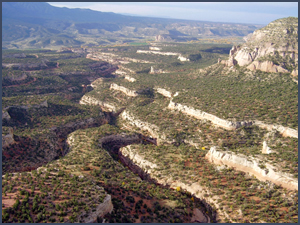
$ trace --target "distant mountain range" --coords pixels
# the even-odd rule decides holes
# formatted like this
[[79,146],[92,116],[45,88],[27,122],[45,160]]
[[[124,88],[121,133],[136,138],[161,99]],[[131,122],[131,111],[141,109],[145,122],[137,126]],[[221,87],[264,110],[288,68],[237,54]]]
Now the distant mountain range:
[[114,43],[130,42],[143,39],[152,40],[158,35],[169,35],[173,41],[182,41],[191,40],[203,37],[245,36],[262,26],[258,25],[208,22],[146,17],[130,16],[113,13],[95,11],[88,9],[74,9],[54,7],[47,3],[43,2],[2,2],[2,49],[13,48],[51,48],[65,46],[74,46],[87,45],[92,46],[109,44]]

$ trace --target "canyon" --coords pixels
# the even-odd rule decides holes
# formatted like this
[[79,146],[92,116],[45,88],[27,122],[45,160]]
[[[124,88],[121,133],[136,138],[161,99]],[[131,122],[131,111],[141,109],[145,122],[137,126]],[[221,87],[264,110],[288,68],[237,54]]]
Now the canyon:
[[[4,86],[6,95],[3,100],[2,120],[4,124],[2,136],[4,167],[6,173],[3,177],[4,218],[6,222],[50,221],[77,222],[242,222],[293,222],[297,221],[298,161],[298,127],[295,123],[296,85],[297,46],[294,41],[298,29],[290,28],[281,30],[280,26],[287,26],[294,18],[275,22],[245,38],[245,44],[234,45],[228,54],[230,46],[199,45],[195,43],[160,43],[174,37],[171,33],[157,36],[157,43],[137,43],[101,48],[67,48],[57,52],[37,52],[37,59],[49,58],[50,65],[59,65],[48,70],[43,67],[31,74],[19,72],[25,67],[13,65],[19,74],[15,76],[10,60],[24,60],[27,54],[20,54],[11,59],[8,51],[3,70],[9,79],[12,73],[15,82],[24,81],[31,75],[36,81],[24,86]],[[40,214],[42,207],[32,210],[31,217],[21,218],[17,215],[28,200],[30,206],[40,197],[45,208],[50,213]],[[288,45],[284,46],[274,35],[280,36]],[[40,83],[45,82],[45,89],[49,92],[41,92]],[[21,206],[16,206],[17,199],[21,202]],[[54,189],[51,193],[45,185]],[[194,55],[201,56],[196,62]],[[62,90],[56,92],[61,84]]]

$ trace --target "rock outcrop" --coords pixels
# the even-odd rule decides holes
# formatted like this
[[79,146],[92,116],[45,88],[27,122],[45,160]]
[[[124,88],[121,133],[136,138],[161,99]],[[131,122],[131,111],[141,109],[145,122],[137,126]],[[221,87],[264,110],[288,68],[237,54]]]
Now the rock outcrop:
[[2,109],[2,121],[5,120],[9,121],[11,118],[8,112],[7,111],[3,111]]
[[294,69],[291,74],[294,76],[298,76],[298,69]]
[[216,147],[211,147],[211,148],[205,157],[212,163],[219,165],[225,165],[250,174],[250,175],[254,175],[257,179],[264,181],[270,181],[285,188],[292,190],[298,190],[298,180],[292,177],[292,175],[286,173],[280,172],[280,168],[276,168],[276,167],[268,163],[262,164],[259,163],[259,160],[252,157],[248,157],[244,155],[238,155],[232,152],[221,151],[216,149]]
[[155,37],[155,41],[160,42],[172,42],[173,40],[169,35],[165,34],[160,34],[162,35],[156,35]]
[[248,126],[252,125],[252,122],[245,121],[241,122],[233,122],[222,119],[216,116],[197,109],[195,109],[191,107],[177,103],[175,103],[171,100],[168,106],[168,108],[173,110],[177,110],[181,112],[194,117],[198,119],[205,119],[210,121],[215,125],[219,127],[221,127],[228,130],[233,130],[238,128],[242,126]]
[[281,134],[286,137],[291,137],[299,139],[298,138],[298,132],[297,130],[279,125],[266,124],[260,121],[254,120],[256,121],[240,121],[234,122],[223,119],[220,118],[216,116],[194,108],[178,103],[176,103],[171,100],[168,106],[169,109],[173,110],[177,110],[181,112],[194,117],[198,119],[204,120],[208,120],[215,125],[219,127],[221,127],[228,130],[233,130],[243,126],[251,126],[255,125],[263,129],[265,129],[269,131],[275,130],[279,132]]
[[[230,51],[228,60],[222,60],[220,63],[230,66],[238,64],[240,66],[246,66],[250,70],[259,70],[267,72],[278,73],[276,72],[299,74],[297,73],[298,57],[298,18],[288,17],[290,18],[279,19],[272,22],[265,27],[255,31],[244,39],[247,42],[240,46],[234,46]],[[288,70],[286,65],[287,60],[290,63],[289,68],[293,67],[293,70]]]
[[120,86],[114,83],[112,83],[110,87],[110,89],[111,89],[115,90],[120,91],[126,94],[127,96],[134,97],[138,96],[138,94],[135,90],[131,90],[122,86]]
[[115,73],[119,75],[125,75],[128,74],[124,71],[120,70],[116,70]]
[[[197,183],[193,183],[189,184],[178,179],[174,180],[172,176],[164,177],[159,176],[160,172],[159,171],[159,166],[154,163],[150,161],[145,159],[143,155],[137,153],[133,146],[127,146],[126,148],[122,148],[122,151],[120,151],[119,157],[123,163],[131,168],[133,172],[137,173],[141,176],[149,180],[155,180],[156,183],[167,186],[170,188],[176,189],[178,186],[182,190],[186,190],[196,197],[201,199],[203,203],[208,211],[212,211],[211,204],[215,205],[217,209],[217,215],[214,211],[212,216],[217,219],[222,218],[226,218],[230,219],[227,214],[226,216],[222,210],[218,209],[221,207],[218,203],[217,199],[220,197],[216,196],[210,197],[205,197],[206,194],[211,194],[208,188],[202,186]],[[191,222],[195,221],[202,222],[210,222],[210,218],[202,212],[195,212]],[[147,172],[143,172],[143,168],[145,171]]]
[[128,145],[133,144],[137,144],[141,143],[141,140],[139,136],[137,135],[133,135],[119,134],[117,135],[111,135],[103,137],[98,140],[99,144],[99,146],[103,148],[103,147],[109,143],[113,146],[119,148]]
[[168,52],[153,51],[151,50],[137,50],[137,53],[152,54],[164,55],[171,56],[178,56],[182,55],[180,53]]
[[158,93],[168,98],[171,98],[172,97],[172,93],[169,91],[168,91],[165,89],[157,87],[158,88],[154,88]]
[[149,50],[160,51],[162,49],[158,47],[153,47],[151,46],[150,45]]
[[96,209],[88,214],[87,217],[83,217],[83,223],[92,223],[96,222],[98,217],[102,217],[106,215],[107,213],[111,213],[113,210],[113,205],[111,199],[111,195],[107,194],[102,203],[97,206]]
[[298,131],[294,129],[286,127],[279,125],[266,124],[260,121],[256,121],[258,120],[254,121],[253,120],[253,125],[255,125],[263,129],[265,129],[269,131],[275,130],[277,131],[285,137],[290,137],[299,139],[298,138]]
[[13,144],[16,143],[13,137],[13,128],[9,127],[8,130],[8,134],[4,135],[2,135],[2,148],[8,147],[8,146]]
[[178,58],[180,61],[189,61],[191,60],[187,58],[180,55]]
[[154,68],[152,65],[149,72],[149,74],[154,74],[167,73],[161,69],[154,69]]
[[136,80],[136,79],[127,75],[126,74],[124,78],[130,82],[135,82]]
[[91,53],[87,54],[86,58],[87,58],[98,61],[105,61],[110,63],[114,65],[120,64],[126,64],[130,62],[145,63],[152,63],[152,62],[144,60],[130,58],[128,57],[121,57],[115,54],[110,53],[98,52],[94,52],[96,53]]
[[101,101],[91,96],[88,96],[84,95],[79,102],[80,104],[84,104],[84,105],[88,104],[93,105],[98,105],[105,110],[111,111],[112,112],[116,112],[118,108],[113,105],[106,102]]
[[132,150],[130,145],[127,146],[119,149],[119,157],[123,164],[124,164],[129,167],[132,171],[136,172],[142,179],[147,179],[147,180],[151,179],[149,175],[150,174],[154,172],[153,168],[154,169],[158,167],[156,164],[151,162],[147,160],[142,156],[137,153],[136,151]]
[[288,73],[289,71],[281,67],[274,64],[273,62],[269,61],[259,62],[261,61],[254,61],[254,62],[250,64],[250,65],[246,67],[252,71],[259,70],[267,72],[278,73],[276,72]]
[[119,66],[119,68],[127,71],[130,73],[135,74],[136,72],[135,71],[123,66]]
[[152,137],[157,138],[157,144],[159,145],[162,141],[166,139],[165,134],[162,133],[156,125],[145,122],[138,119],[131,115],[125,110],[120,114],[120,119],[123,120],[123,124],[121,124],[125,127],[127,127],[127,122],[128,124],[128,125],[136,127],[140,129],[149,133]]
[[268,154],[272,153],[272,151],[269,146],[268,146],[266,141],[263,142],[262,154]]
[[210,218],[207,216],[201,211],[197,208],[196,207],[193,211],[193,216],[191,220],[191,223],[210,223]]

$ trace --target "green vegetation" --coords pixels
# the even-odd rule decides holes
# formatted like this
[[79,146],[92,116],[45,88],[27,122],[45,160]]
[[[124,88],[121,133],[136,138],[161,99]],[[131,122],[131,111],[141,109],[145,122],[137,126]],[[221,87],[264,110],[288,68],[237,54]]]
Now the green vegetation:
[[[2,149],[2,156],[4,177],[2,181],[3,222],[84,222],[104,199],[107,194],[111,195],[114,210],[103,217],[93,218],[96,223],[104,220],[111,222],[191,222],[193,210],[197,208],[204,212],[213,222],[297,222],[298,197],[296,191],[290,191],[267,182],[262,182],[246,174],[227,167],[214,166],[206,160],[205,155],[213,145],[223,150],[261,159],[261,169],[268,163],[298,178],[298,139],[282,136],[278,131],[269,131],[255,126],[243,127],[233,130],[225,130],[206,120],[201,120],[168,108],[171,99],[157,92],[155,88],[163,88],[171,93],[173,102],[195,108],[230,121],[259,120],[267,124],[275,124],[298,129],[298,88],[290,74],[253,72],[237,66],[231,69],[226,68],[217,60],[227,58],[230,44],[173,43],[157,43],[162,52],[178,52],[192,61],[182,62],[174,56],[143,54],[136,53],[139,49],[148,50],[150,45],[141,40],[128,45],[93,49],[103,53],[112,52],[120,57],[150,61],[151,63],[131,63],[119,65],[119,69],[137,80],[131,83],[121,75],[112,75],[117,67],[102,61],[98,62],[85,58],[89,49],[80,53],[37,50],[19,51],[11,50],[3,51],[3,63],[17,63],[16,67],[3,67],[3,85],[2,108],[8,115],[3,121],[3,135],[8,135],[12,128],[15,143]],[[132,172],[124,163],[118,148],[129,144],[114,142],[100,143],[99,139],[114,135],[128,137],[139,136],[141,143],[131,145],[132,150],[150,163],[158,165],[149,175],[136,168]],[[181,186],[156,185],[165,180],[172,180],[188,186],[193,184],[203,187],[191,194]],[[99,105],[84,105],[78,103],[84,95],[115,107],[115,112]],[[130,97],[120,91],[109,89],[112,83],[137,91],[138,97]],[[122,109],[135,120],[144,123],[141,127],[121,117]],[[273,153],[261,154],[263,140],[267,142]],[[230,216],[216,221],[216,213],[225,212]],[[166,73],[149,74],[151,66]],[[160,146],[150,144],[145,137],[151,136]],[[291,70],[287,57],[284,62],[287,69]],[[202,198],[210,205],[211,209],[203,205]],[[126,68],[136,72],[131,74]],[[274,60],[280,59],[274,54]],[[148,130],[144,124],[150,125]]]

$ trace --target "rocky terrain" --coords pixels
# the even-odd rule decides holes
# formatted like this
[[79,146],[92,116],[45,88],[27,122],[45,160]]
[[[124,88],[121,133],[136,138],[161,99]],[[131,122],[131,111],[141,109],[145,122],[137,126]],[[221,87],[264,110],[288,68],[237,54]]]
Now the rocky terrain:
[[[295,18],[285,18],[274,22],[256,32],[241,46],[232,47],[228,57],[228,46],[174,43],[166,45],[158,43],[145,46],[117,47],[84,50],[85,57],[72,58],[75,51],[39,53],[37,59],[50,58],[49,62],[58,62],[60,66],[49,70],[42,68],[33,74],[37,81],[23,86],[3,87],[6,95],[3,99],[4,144],[3,153],[3,221],[8,222],[171,222],[249,222],[298,222],[298,145],[297,102],[298,89],[293,72],[297,59],[290,64],[286,61],[273,62],[277,70],[253,70],[248,66],[265,59],[275,57],[268,46],[271,33],[281,34],[282,30],[279,26],[286,27],[286,34],[295,35],[297,24],[291,22]],[[280,57],[291,57],[299,50],[291,35],[287,39],[273,40],[277,52],[287,41],[290,48],[285,52],[281,50]],[[245,64],[241,51],[253,45],[257,50],[260,56]],[[41,80],[47,85],[56,87],[56,93],[39,94]],[[4,57],[7,64],[13,59],[24,60],[22,53],[20,58]],[[14,74],[12,68],[4,67],[4,74]],[[146,51],[177,54],[140,54]],[[183,56],[191,60],[181,60],[177,56]],[[34,98],[25,93],[35,93]],[[263,33],[267,34],[256,42]],[[13,166],[20,163],[20,169]],[[279,71],[279,66],[287,71]]]
[[247,66],[247,68],[253,71],[258,70],[275,73],[279,72],[284,73],[291,73],[295,76],[298,76],[298,23],[297,18],[291,17],[274,21],[266,26],[250,34],[245,38],[246,42],[245,44],[238,46],[233,46],[230,52],[228,61],[221,61],[228,66],[232,66],[237,64],[240,66]]

